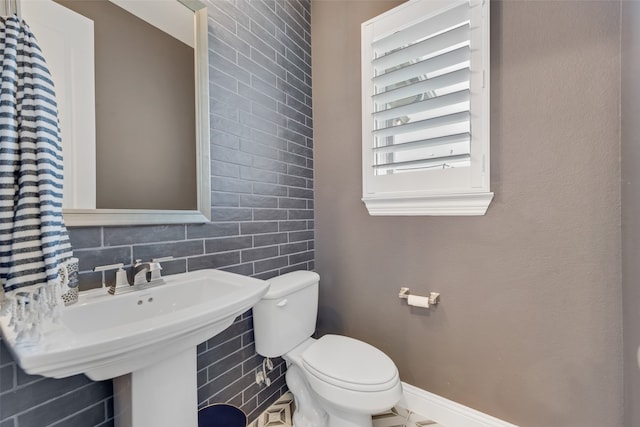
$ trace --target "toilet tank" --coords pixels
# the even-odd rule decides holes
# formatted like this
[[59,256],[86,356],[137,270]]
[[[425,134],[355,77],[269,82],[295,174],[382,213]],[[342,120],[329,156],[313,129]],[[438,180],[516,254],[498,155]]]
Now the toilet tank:
[[253,307],[254,330],[256,350],[258,354],[267,357],[275,357],[282,356],[307,339],[315,332],[317,314],[319,277],[318,273],[307,271],[295,271],[268,280],[270,284],[269,292]]

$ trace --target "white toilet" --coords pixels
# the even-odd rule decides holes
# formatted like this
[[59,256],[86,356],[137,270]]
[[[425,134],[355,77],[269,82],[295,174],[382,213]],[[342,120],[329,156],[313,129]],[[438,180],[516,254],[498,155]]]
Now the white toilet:
[[372,427],[371,415],[388,410],[401,399],[402,389],[397,369],[392,360],[377,348],[358,340],[338,335],[326,335],[317,340],[311,338],[316,326],[319,278],[318,273],[306,271],[296,271],[269,280],[271,289],[253,308],[256,351],[264,357],[284,357],[288,367],[286,378],[287,384],[295,399],[296,409],[293,420],[294,427]]

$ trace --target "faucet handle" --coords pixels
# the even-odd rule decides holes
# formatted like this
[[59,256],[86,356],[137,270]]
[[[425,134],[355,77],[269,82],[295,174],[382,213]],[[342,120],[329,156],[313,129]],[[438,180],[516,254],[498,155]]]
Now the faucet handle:
[[100,266],[96,266],[94,269],[95,272],[107,271],[121,268],[125,267],[123,263],[116,263],[118,264],[113,264]]
[[[120,287],[129,285],[127,274],[125,270],[123,269],[124,265],[123,263],[117,263],[119,264],[114,264],[94,267],[94,271],[99,272],[103,271],[116,270],[116,276],[115,283],[109,287],[108,292],[114,296],[116,289]],[[105,287],[104,280],[103,282],[103,287]]]
[[151,263],[155,265],[150,269],[151,275],[150,281],[156,280],[161,278],[161,272],[162,268],[160,263],[165,261],[169,261],[175,258],[172,256],[167,256],[165,257],[156,258],[152,259]]

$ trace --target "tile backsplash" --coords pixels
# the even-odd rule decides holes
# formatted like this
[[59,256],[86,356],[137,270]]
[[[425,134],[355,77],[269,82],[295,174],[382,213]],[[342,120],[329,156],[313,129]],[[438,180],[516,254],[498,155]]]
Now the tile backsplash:
[[[266,279],[288,271],[314,268],[313,159],[311,92],[310,0],[208,0],[209,28],[212,222],[199,225],[71,228],[70,233],[75,255],[80,259],[80,287],[86,289],[112,283],[114,272],[93,273],[94,266],[122,262],[129,266],[137,257],[144,260],[171,255],[174,260],[163,263],[163,275],[208,268],[218,268]],[[17,365],[0,339],[0,427],[81,426],[113,426],[112,381],[92,382],[82,375],[58,380],[27,375]],[[231,327],[198,347],[198,402],[200,407],[217,402],[229,402],[242,408],[252,421],[286,391],[284,361],[276,360],[269,387],[255,385],[255,369],[263,360],[254,351],[252,312],[248,311],[238,318]]]

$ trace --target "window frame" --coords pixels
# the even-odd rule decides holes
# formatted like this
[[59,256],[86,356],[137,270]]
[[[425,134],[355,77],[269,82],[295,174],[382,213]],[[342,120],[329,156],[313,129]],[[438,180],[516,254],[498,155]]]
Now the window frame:
[[[489,68],[490,64],[489,37],[489,0],[411,0],[362,24],[362,145],[363,201],[371,215],[484,215],[493,197],[490,186]],[[471,147],[471,167],[421,171],[384,175],[374,175],[373,100],[372,102],[374,69],[372,62],[374,55],[372,44],[380,39],[427,19],[436,19],[437,15],[464,3],[469,3],[471,18]]]

